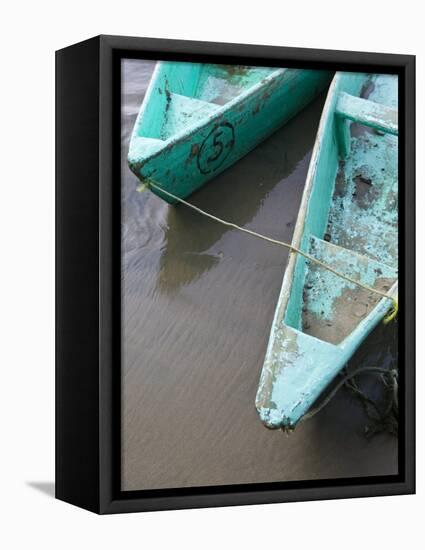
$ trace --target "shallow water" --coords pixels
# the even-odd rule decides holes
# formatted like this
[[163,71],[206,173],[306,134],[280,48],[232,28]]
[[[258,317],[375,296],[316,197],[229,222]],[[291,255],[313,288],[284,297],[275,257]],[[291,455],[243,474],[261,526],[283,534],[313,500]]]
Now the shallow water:
[[[397,439],[384,433],[368,441],[362,434],[367,420],[358,402],[343,389],[317,416],[302,424],[289,436],[265,429],[258,418],[254,403],[258,381],[287,258],[286,250],[219,225],[182,206],[170,206],[152,193],[136,191],[137,180],[127,167],[125,160],[131,131],[154,66],[150,61],[128,60],[123,62],[122,133],[123,364],[122,369],[122,486],[124,490],[382,475],[397,473]],[[198,206],[218,216],[278,239],[291,240],[324,97],[322,97],[242,160],[209,183],[189,199]],[[353,365],[396,365],[396,334],[394,326],[380,325],[370,336],[352,360]]]

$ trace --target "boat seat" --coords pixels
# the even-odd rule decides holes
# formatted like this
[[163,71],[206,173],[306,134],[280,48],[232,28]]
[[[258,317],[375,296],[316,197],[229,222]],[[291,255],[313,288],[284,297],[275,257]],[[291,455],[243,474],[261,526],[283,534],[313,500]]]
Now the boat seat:
[[220,109],[220,106],[212,103],[178,94],[174,93],[169,93],[168,106],[161,134],[161,138],[165,140],[169,137],[178,133],[183,130],[187,130],[189,125],[193,126],[196,122],[206,118]]
[[133,136],[130,142],[128,156],[128,161],[131,167],[137,171],[137,164],[140,160],[140,158],[145,158],[145,156],[151,155],[160,150],[164,145],[162,140],[158,139],[140,136]]
[[[303,297],[303,310],[301,323],[305,332],[322,340],[332,343],[337,344],[350,334],[360,321],[368,315],[380,300],[380,296],[354,284],[338,276],[311,261],[306,276]],[[375,288],[383,292],[388,292],[397,278],[397,270],[361,254],[313,236],[310,241],[310,254],[341,273],[370,287]]]
[[346,158],[350,150],[350,134],[349,125],[350,121],[358,123],[375,129],[381,132],[393,135],[398,135],[398,110],[376,102],[354,96],[344,92],[340,92],[338,98],[335,111],[336,121],[335,119],[337,138],[341,157]]

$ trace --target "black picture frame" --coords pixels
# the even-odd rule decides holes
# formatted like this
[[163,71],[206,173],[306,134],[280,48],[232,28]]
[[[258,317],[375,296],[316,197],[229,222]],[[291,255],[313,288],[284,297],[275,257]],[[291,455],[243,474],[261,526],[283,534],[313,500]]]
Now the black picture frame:
[[[56,52],[56,498],[101,514],[128,512],[402,494],[415,493],[415,145],[415,56],[405,55],[338,51],[111,36],[98,36]],[[260,65],[394,73],[399,75],[400,277],[399,351],[400,355],[400,406],[399,473],[395,476],[187,488],[121,492],[120,487],[120,343],[121,339],[120,296],[120,59],[124,57],[236,63]]]

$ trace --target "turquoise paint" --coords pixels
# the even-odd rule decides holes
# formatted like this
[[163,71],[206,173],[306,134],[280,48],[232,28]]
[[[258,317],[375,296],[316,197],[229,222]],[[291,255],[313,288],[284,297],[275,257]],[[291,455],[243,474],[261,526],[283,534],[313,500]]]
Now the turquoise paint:
[[[397,137],[393,135],[395,127],[387,122],[397,120],[393,109],[397,107],[397,76],[337,73],[330,88],[317,135],[292,244],[319,258],[339,271],[372,287],[397,295],[397,198],[398,184],[397,161]],[[255,403],[261,419],[268,428],[293,427],[343,367],[370,331],[380,322],[391,306],[390,300],[378,298],[291,252],[273,322]],[[378,134],[362,125],[353,125],[348,117],[385,130],[386,135]]]
[[398,110],[375,102],[364,99],[342,92],[339,95],[336,107],[336,114],[344,119],[353,121],[369,127],[377,129],[389,134],[398,135]]
[[[339,272],[363,283],[372,288],[376,287],[377,281],[382,278],[394,280],[398,275],[394,268],[378,262],[352,251],[314,237],[312,237],[309,250],[310,254],[330,266],[334,267]],[[355,291],[357,287],[327,270],[319,268],[310,268],[307,273],[305,285],[312,288],[306,291],[308,298],[309,310],[317,316],[321,316],[325,320],[334,321],[334,302],[342,296],[347,289]]]
[[[183,199],[231,165],[279,128],[305,106],[327,86],[332,75],[324,71],[216,65],[174,62],[159,62],[156,68],[136,121],[129,148],[128,162],[131,169],[143,183],[150,180]],[[172,202],[169,197],[156,190],[152,190],[168,202]]]

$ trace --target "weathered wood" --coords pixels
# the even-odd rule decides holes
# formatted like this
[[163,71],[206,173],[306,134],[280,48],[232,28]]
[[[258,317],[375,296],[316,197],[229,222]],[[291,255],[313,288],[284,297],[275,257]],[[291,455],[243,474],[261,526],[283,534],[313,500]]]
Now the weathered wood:
[[[397,195],[398,191],[397,140],[394,124],[397,100],[397,77],[389,75],[365,75],[353,73],[337,73],[328,93],[311,159],[307,180],[292,242],[293,246],[301,249],[354,280],[396,296],[398,255],[397,246]],[[273,323],[256,399],[257,410],[263,423],[270,428],[293,427],[340,371],[358,347],[391,307],[389,298],[375,299],[366,291],[295,254],[290,254]],[[387,135],[365,132],[350,136],[349,127],[352,120],[385,131]],[[361,89],[373,88],[369,97],[376,102],[359,99]],[[345,163],[339,163],[342,155],[348,155]]]
[[351,137],[350,134],[351,121],[345,117],[341,116],[335,116],[335,132],[336,140],[338,144],[338,150],[340,158],[344,160],[348,157],[350,150]]
[[350,151],[350,130],[351,122],[355,122],[375,129],[384,133],[388,133],[394,135],[398,135],[398,110],[369,100],[354,96],[345,92],[340,92],[338,96],[335,112],[335,129],[339,152],[341,158],[346,160]]
[[353,96],[344,92],[340,92],[336,107],[336,115],[343,117],[350,120],[389,134],[398,135],[398,110],[369,100]]
[[354,96],[345,92],[340,92],[338,98],[335,111],[335,129],[340,157],[345,160],[348,156],[350,151],[350,130],[351,122],[355,122],[375,129],[384,133],[388,133],[394,135],[398,135],[398,110],[369,100]]
[[[326,71],[321,71],[199,64],[194,63],[160,62],[157,66],[140,110],[131,139],[128,157],[129,166],[142,182],[151,181],[183,199],[246,154],[285,123],[305,106],[327,86],[332,75]],[[173,202],[159,191],[153,191],[168,202]]]

